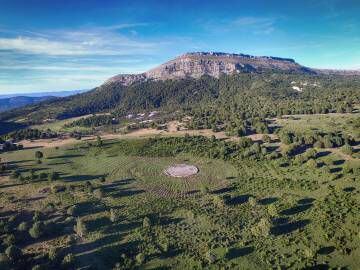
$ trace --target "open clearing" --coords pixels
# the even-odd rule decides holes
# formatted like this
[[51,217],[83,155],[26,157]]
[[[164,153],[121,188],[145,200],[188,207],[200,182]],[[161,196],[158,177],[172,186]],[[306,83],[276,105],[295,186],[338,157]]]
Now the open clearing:
[[[9,164],[18,167],[23,175],[29,175],[32,168],[36,173],[56,171],[60,173],[60,180],[54,182],[42,181],[26,184],[17,183],[3,176],[0,181],[0,204],[7,207],[0,209],[1,216],[11,213],[18,213],[20,218],[29,214],[30,209],[43,211],[46,219],[58,220],[64,229],[71,231],[73,225],[67,210],[75,204],[82,209],[79,214],[87,225],[88,233],[69,247],[64,245],[66,238],[62,233],[50,239],[28,241],[22,248],[28,252],[46,252],[51,245],[65,248],[76,256],[79,267],[93,266],[99,269],[110,269],[119,259],[118,253],[137,252],[147,237],[140,227],[144,216],[149,216],[154,224],[152,230],[168,243],[171,248],[158,251],[147,251],[150,255],[143,267],[149,269],[169,266],[176,269],[188,269],[197,265],[194,254],[198,257],[206,256],[201,252],[203,244],[210,245],[215,252],[225,253],[232,268],[253,269],[263,269],[279,263],[291,268],[300,269],[310,260],[320,263],[326,260],[329,266],[347,265],[351,269],[356,269],[360,259],[359,239],[350,237],[358,233],[360,188],[358,181],[351,175],[341,175],[342,159],[334,154],[323,155],[317,160],[330,166],[329,172],[302,166],[285,166],[279,161],[257,161],[245,160],[236,165],[220,160],[181,154],[170,157],[135,156],[126,154],[129,143],[137,144],[141,141],[128,138],[126,143],[116,140],[106,140],[101,148],[87,146],[85,142],[43,149],[44,161],[39,165],[34,158],[35,148],[2,154]],[[271,204],[276,210],[269,237],[254,236],[251,229],[262,216],[267,216]],[[175,164],[192,164],[200,170],[192,177],[176,178],[165,175],[163,170]],[[112,223],[107,218],[110,209],[119,209],[120,219]],[[94,190],[101,189],[103,193],[101,198],[94,196],[86,186],[89,181]],[[61,192],[52,192],[51,187],[56,185],[67,187]],[[172,250],[187,250],[180,255]],[[205,186],[209,189],[205,194],[200,190]],[[310,248],[315,255],[308,258]],[[49,205],[55,205],[55,210],[49,210]],[[100,180],[105,174],[106,182]],[[340,225],[343,231],[338,231]]]

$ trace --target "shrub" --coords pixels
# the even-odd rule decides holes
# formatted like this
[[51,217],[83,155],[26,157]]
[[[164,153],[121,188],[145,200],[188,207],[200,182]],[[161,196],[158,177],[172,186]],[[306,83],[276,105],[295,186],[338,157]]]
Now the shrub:
[[9,234],[8,236],[7,234],[3,241],[6,246],[10,246],[15,244],[16,240],[15,236],[13,234]]
[[60,177],[58,173],[56,172],[52,172],[48,174],[48,181],[52,182],[53,181],[59,180]]
[[333,144],[332,137],[329,135],[325,135],[323,139],[323,143],[325,148],[333,148],[334,146],[334,142]]
[[263,218],[257,223],[259,224],[254,225],[251,229],[251,231],[253,235],[258,237],[261,236],[266,237],[269,235],[270,231],[271,224],[269,220],[265,218]]
[[313,159],[311,159],[307,161],[306,164],[308,167],[313,168],[317,168],[318,166],[317,162]]
[[268,214],[272,217],[274,217],[278,215],[278,212],[276,206],[274,204],[270,204],[267,208]]
[[215,262],[216,260],[216,255],[210,250],[208,250],[205,254],[205,258],[209,265],[210,264],[211,264]]
[[72,216],[76,215],[77,211],[77,205],[72,205],[74,206],[70,206],[67,210],[67,214]]
[[30,236],[35,239],[40,238],[44,233],[44,226],[42,222],[38,221],[39,222],[35,222],[32,227],[29,231]]
[[111,222],[117,222],[120,218],[120,214],[118,210],[114,209],[110,209],[109,216]]
[[341,150],[344,154],[351,155],[353,154],[353,148],[348,144],[344,144],[346,145],[342,146]]
[[151,227],[151,222],[149,218],[148,217],[144,217],[143,222],[143,228],[147,228]]
[[66,190],[66,187],[63,185],[52,185],[51,188],[52,193],[57,193],[62,192]]
[[271,143],[271,137],[270,136],[265,134],[265,136],[264,134],[262,138],[263,142],[267,143]]
[[62,265],[64,267],[67,269],[75,264],[75,256],[71,253],[68,254],[63,258]]
[[135,260],[136,258],[136,262],[140,265],[142,265],[145,261],[145,255],[143,253],[139,253],[138,255],[137,253]]
[[5,253],[10,260],[15,261],[19,260],[22,256],[22,252],[21,249],[13,245],[9,246],[5,251]]
[[288,145],[292,143],[293,142],[292,138],[292,134],[287,132],[281,132],[279,135],[280,141],[285,144]]
[[207,185],[202,184],[200,188],[201,195],[202,193],[204,195],[209,193],[209,189]]
[[40,221],[42,218],[42,213],[38,211],[34,211],[32,219],[34,222]]
[[0,269],[9,269],[9,259],[7,255],[3,253],[0,253]]
[[30,228],[28,228],[29,226],[27,222],[22,222],[18,225],[17,229],[22,232],[26,231]]
[[252,197],[250,197],[248,201],[250,206],[253,207],[255,207],[257,204],[256,198]]
[[21,175],[21,174],[18,170],[14,170],[11,175],[10,178],[13,179],[18,179]]
[[39,178],[42,180],[47,179],[48,178],[48,174],[43,172],[39,174]]
[[225,207],[225,203],[222,197],[217,195],[214,195],[213,198],[213,204],[217,207],[221,208]]
[[83,237],[84,237],[87,232],[86,224],[85,224],[81,218],[77,218],[76,223],[75,227],[74,225],[74,230],[77,235],[82,238]]
[[43,158],[43,153],[40,151],[36,151],[35,153],[35,157],[36,159],[40,159]]
[[315,142],[313,146],[316,148],[324,148],[324,146],[323,142],[322,142],[318,140],[318,141]]
[[45,269],[45,267],[41,265],[40,266],[39,264],[34,266],[33,265],[32,270],[41,270]]
[[59,260],[59,254],[60,256],[59,252],[60,253],[58,248],[51,248],[48,253],[48,257],[50,261],[54,262],[58,260]]
[[98,199],[100,199],[104,197],[104,193],[101,188],[97,188],[99,189],[94,190],[93,195]]

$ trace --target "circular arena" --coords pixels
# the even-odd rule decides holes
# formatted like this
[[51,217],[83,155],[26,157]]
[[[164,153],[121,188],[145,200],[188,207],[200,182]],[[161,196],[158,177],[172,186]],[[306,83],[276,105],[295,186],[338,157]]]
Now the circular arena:
[[184,164],[178,164],[170,166],[164,170],[164,173],[169,176],[174,177],[182,178],[185,177],[189,177],[198,173],[199,171],[199,170],[196,166]]

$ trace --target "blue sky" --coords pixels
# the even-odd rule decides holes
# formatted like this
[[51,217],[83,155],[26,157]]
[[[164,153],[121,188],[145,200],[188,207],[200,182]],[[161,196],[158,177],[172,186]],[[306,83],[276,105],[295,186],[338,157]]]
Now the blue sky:
[[75,0],[0,0],[0,94],[28,92],[86,89],[95,87],[111,76],[121,73],[136,73],[144,71],[176,56],[189,51],[217,51],[286,57],[293,58],[299,63],[310,67],[348,69],[360,69],[360,0],[312,0],[292,1],[288,0],[216,1],[205,0],[155,1],[120,0],[116,1]]

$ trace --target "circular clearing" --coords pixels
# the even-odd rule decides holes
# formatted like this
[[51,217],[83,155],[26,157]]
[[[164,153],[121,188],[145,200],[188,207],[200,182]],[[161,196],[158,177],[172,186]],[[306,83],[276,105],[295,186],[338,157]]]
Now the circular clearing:
[[164,173],[169,176],[181,178],[184,177],[188,177],[197,174],[199,170],[196,166],[184,164],[177,164],[175,165],[169,166],[168,168],[164,170]]

